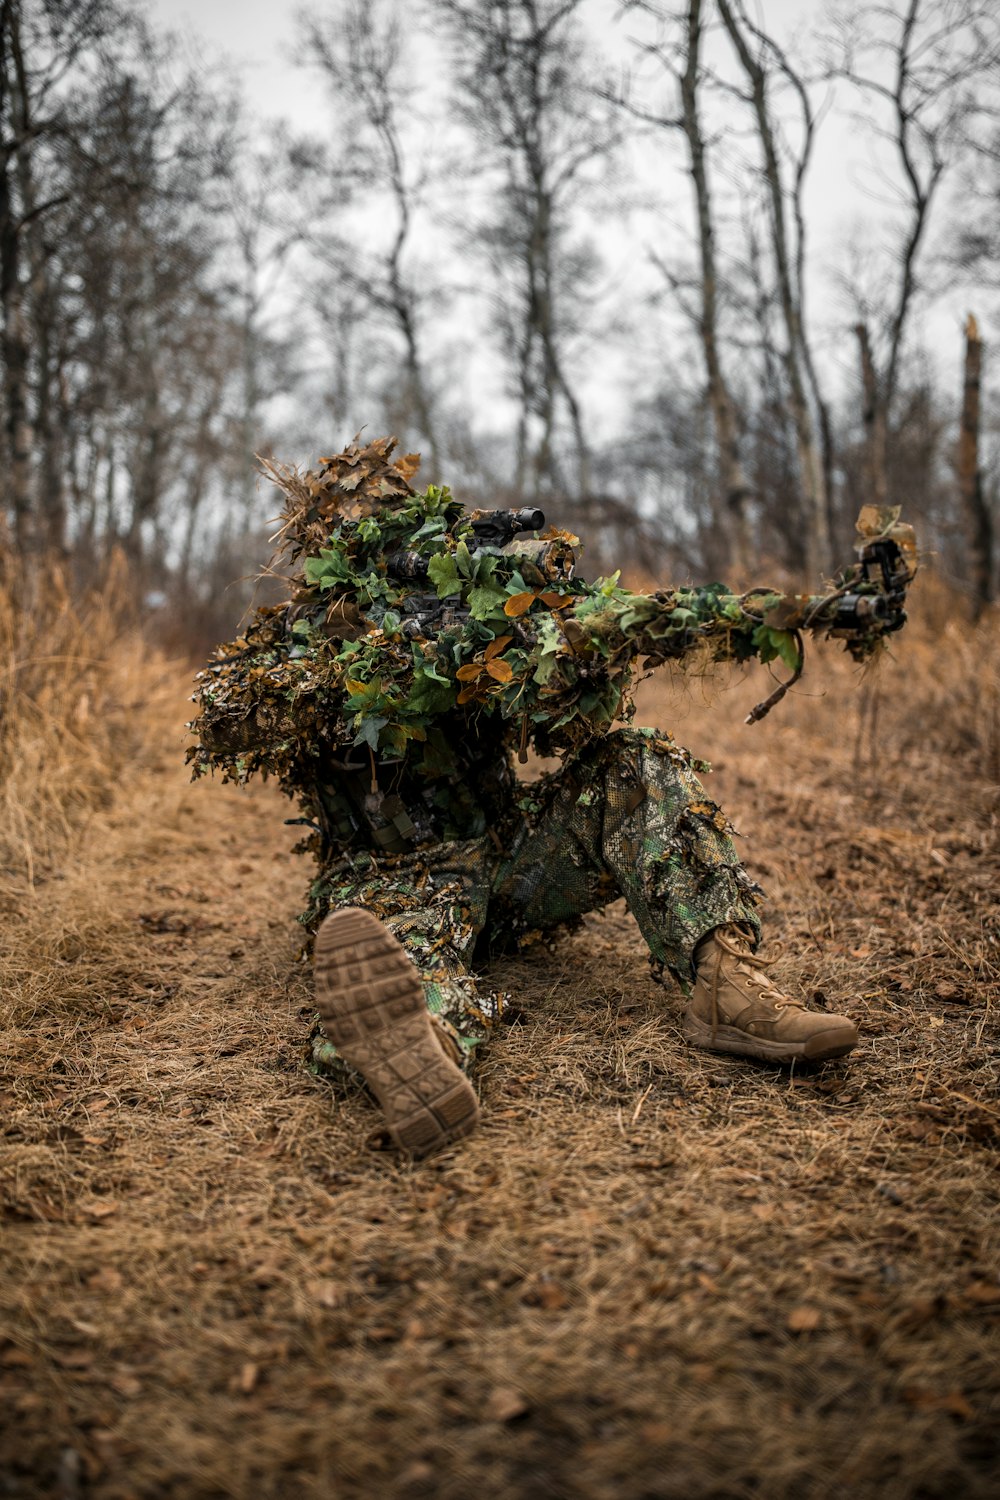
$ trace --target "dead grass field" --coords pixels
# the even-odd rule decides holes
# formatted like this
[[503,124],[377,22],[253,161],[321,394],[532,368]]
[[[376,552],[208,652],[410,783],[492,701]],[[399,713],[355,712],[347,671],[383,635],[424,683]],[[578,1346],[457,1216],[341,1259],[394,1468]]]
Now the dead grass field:
[[130,686],[90,684],[85,720],[134,726],[128,752],[112,765],[113,734],[102,751],[108,786],[63,816],[61,838],[44,840],[28,806],[4,846],[2,1155],[0,1159],[0,1494],[66,1500],[184,1500],[188,1497],[653,1497],[988,1497],[1000,1489],[1000,1305],[997,1149],[1000,1122],[997,621],[936,641],[946,604],[934,595],[882,674],[876,698],[838,657],[816,658],[798,695],[752,729],[741,718],[763,693],[760,678],[646,686],[642,712],[717,764],[709,785],[745,835],[746,863],[770,893],[766,934],[787,944],[778,975],[859,1021],[863,1041],[852,1059],[793,1074],[690,1050],[679,1035],[680,993],[652,984],[630,916],[614,907],[539,963],[497,966],[522,1008],[479,1065],[485,1128],[462,1148],[414,1166],[363,1147],[376,1116],[362,1092],[340,1098],[302,1067],[311,1016],[309,974],[296,960],[295,915],[306,877],[278,793],[187,784],[180,762],[184,670],[134,666]]

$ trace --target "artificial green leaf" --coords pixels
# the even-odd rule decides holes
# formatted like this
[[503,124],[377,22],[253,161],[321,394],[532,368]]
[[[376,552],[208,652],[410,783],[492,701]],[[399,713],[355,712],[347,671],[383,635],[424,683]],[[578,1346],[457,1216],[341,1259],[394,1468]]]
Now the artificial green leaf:
[[796,671],[800,663],[799,654],[794,635],[790,632],[775,629],[762,625],[757,627],[753,633],[753,643],[758,649],[759,660],[765,664],[779,657],[790,670]]
[[442,599],[461,593],[461,583],[454,555],[450,553],[439,553],[430,559],[428,565],[428,577],[435,587],[438,597]]
[[408,714],[433,716],[445,712],[454,706],[456,693],[455,685],[446,679],[421,672],[415,675],[411,689],[405,704],[405,709]]
[[332,587],[339,582],[349,582],[352,578],[350,562],[341,551],[330,549],[322,549],[317,557],[306,558],[304,565],[304,574],[307,582],[313,586],[318,586],[324,589]]
[[502,590],[492,586],[475,586],[469,591],[468,602],[472,618],[478,621],[484,621],[494,614],[502,616],[504,611],[504,602],[506,597]]
[[363,717],[353,742],[354,745],[368,744],[373,751],[378,749],[380,732],[388,722],[388,717],[368,715]]

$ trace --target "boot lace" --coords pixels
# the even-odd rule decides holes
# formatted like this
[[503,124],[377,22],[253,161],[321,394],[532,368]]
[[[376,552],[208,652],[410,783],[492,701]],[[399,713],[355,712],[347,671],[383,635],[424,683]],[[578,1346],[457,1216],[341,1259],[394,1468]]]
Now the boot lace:
[[[749,947],[748,941],[739,928],[716,928],[713,934],[716,945],[743,966],[744,976],[759,992],[758,998],[769,1004],[777,1011],[792,1008],[807,1009],[802,1001],[783,994],[763,971],[771,967],[783,952],[783,945],[779,943],[772,944],[769,958],[763,958]],[[712,1021],[712,1041],[716,1039],[719,1020],[718,997],[723,965],[720,954],[713,966],[710,1000]]]

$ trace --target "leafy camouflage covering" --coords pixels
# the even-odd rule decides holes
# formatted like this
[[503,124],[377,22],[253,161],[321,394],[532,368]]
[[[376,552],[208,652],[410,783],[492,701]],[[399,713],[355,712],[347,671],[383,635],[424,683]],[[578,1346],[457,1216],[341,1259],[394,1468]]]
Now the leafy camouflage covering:
[[[273,775],[299,806],[319,868],[302,921],[311,932],[333,906],[363,904],[395,930],[421,973],[431,1010],[471,1041],[500,1014],[503,998],[481,993],[468,968],[480,950],[523,943],[625,894],[656,963],[688,982],[691,952],[701,934],[729,920],[755,928],[754,888],[739,865],[724,816],[705,796],[686,753],[657,731],[612,730],[615,720],[630,720],[632,671],[666,661],[779,659],[798,674],[804,630],[842,634],[859,660],[877,649],[890,622],[866,605],[879,588],[863,567],[844,576],[827,596],[791,596],[759,589],[738,597],[719,584],[642,594],[620,588],[617,576],[590,584],[574,575],[576,537],[552,527],[539,537],[483,543],[482,512],[467,513],[445,487],[414,491],[415,456],[392,460],[394,439],[382,439],[322,461],[316,473],[265,466],[286,497],[274,570],[290,577],[290,601],[258,609],[244,635],[222,648],[198,678],[194,775],[218,768],[227,780]],[[512,756],[530,748],[563,758],[562,771],[526,787],[513,776]],[[895,512],[869,514],[871,535],[909,545]]]
[[[631,717],[630,686],[635,663],[686,662],[706,653],[714,660],[780,659],[793,670],[801,665],[803,631],[836,631],[837,604],[850,580],[826,596],[792,596],[760,589],[738,597],[719,584],[640,595],[618,587],[617,576],[590,584],[574,576],[575,537],[551,527],[541,538],[477,548],[471,517],[444,487],[414,492],[415,456],[391,461],[394,439],[380,439],[363,448],[354,445],[305,475],[273,465],[267,470],[287,497],[274,571],[290,574],[290,602],[258,609],[243,637],[223,647],[198,680],[194,774],[218,767],[226,778],[244,782],[258,772],[275,775],[317,828],[323,857],[366,842],[380,811],[322,791],[329,771],[369,773],[371,798],[397,794],[416,826],[402,834],[406,848],[484,832],[483,806],[501,816],[511,785],[502,765],[511,747],[564,754],[606,733],[614,720]],[[879,647],[884,632],[876,620],[847,638],[848,649],[861,660]],[[422,560],[428,579],[393,576],[386,560],[402,554]],[[474,771],[478,808],[461,796]]]

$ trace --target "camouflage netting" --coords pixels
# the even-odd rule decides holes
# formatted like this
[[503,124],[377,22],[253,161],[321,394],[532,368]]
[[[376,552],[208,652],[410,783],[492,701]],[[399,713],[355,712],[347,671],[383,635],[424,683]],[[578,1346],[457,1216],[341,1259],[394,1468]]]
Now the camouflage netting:
[[[480,544],[471,515],[442,487],[415,492],[416,455],[392,461],[394,440],[385,438],[321,461],[319,471],[302,473],[268,463],[264,468],[286,497],[275,569],[292,584],[288,603],[258,609],[244,635],[224,647],[198,679],[194,774],[218,767],[226,778],[243,782],[258,772],[273,774],[319,826],[329,850],[358,843],[355,813],[341,817],[317,805],[315,784],[336,761],[369,766],[373,793],[382,767],[446,790],[443,798],[430,797],[440,828],[427,828],[425,840],[480,832],[472,809],[453,806],[468,750],[454,739],[488,741],[491,756],[512,747],[562,753],[580,747],[632,712],[628,692],[635,663],[685,662],[706,653],[716,660],[781,659],[793,670],[800,668],[803,630],[843,634],[851,654],[862,660],[880,647],[886,626],[876,618],[847,632],[838,628],[838,607],[848,588],[875,595],[878,585],[848,574],[825,596],[793,596],[760,589],[737,597],[720,584],[640,595],[618,587],[617,576],[591,584],[573,576],[575,537],[551,527],[538,539],[517,538],[502,546]],[[871,513],[885,531],[896,513]],[[409,847],[422,840],[419,826],[405,835]]]
[[[624,893],[657,964],[687,983],[694,942],[713,925],[737,919],[756,931],[753,888],[740,867],[724,816],[705,796],[685,752],[655,731],[612,730],[616,720],[630,720],[632,670],[669,661],[780,659],[798,676],[804,630],[842,635],[854,657],[864,660],[902,619],[901,592],[912,573],[909,537],[893,512],[869,512],[867,534],[891,549],[881,580],[859,564],[826,596],[792,596],[762,589],[737,597],[720,584],[639,595],[619,587],[617,576],[591,583],[574,576],[576,538],[553,527],[534,537],[519,536],[510,512],[466,512],[446,488],[413,489],[416,456],[393,459],[394,440],[386,438],[323,460],[315,473],[264,465],[286,499],[273,571],[290,579],[289,601],[257,610],[243,636],[222,647],[198,679],[194,775],[218,768],[227,780],[275,775],[310,831],[303,845],[319,864],[302,921],[311,933],[333,906],[362,904],[388,922],[418,966],[431,1010],[471,1040],[500,1013],[503,997],[481,994],[468,968],[478,948],[524,943]],[[563,771],[526,787],[513,775],[513,754],[526,758],[529,747],[563,759]],[[878,602],[893,579],[903,581],[891,612]]]

